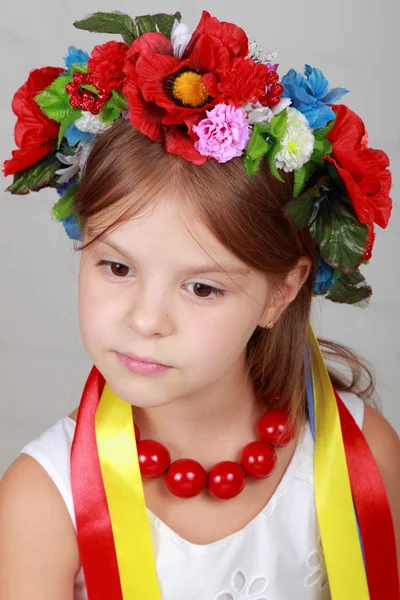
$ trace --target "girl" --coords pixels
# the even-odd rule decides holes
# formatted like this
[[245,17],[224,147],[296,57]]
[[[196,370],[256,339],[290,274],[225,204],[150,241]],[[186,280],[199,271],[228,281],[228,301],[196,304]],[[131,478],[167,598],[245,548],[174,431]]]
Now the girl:
[[[309,320],[312,297],[315,293],[337,302],[366,303],[371,291],[357,267],[370,259],[374,238],[374,222],[385,228],[390,215],[388,160],[384,152],[369,149],[362,120],[345,106],[332,104],[345,90],[330,90],[322,72],[307,66],[304,76],[291,70],[281,80],[272,56],[249,44],[244,30],[204,14],[192,35],[175,14],[138,17],[101,12],[74,24],[82,29],[122,33],[123,42],[109,41],[87,54],[70,46],[65,69],[47,67],[33,71],[14,99],[17,149],[5,164],[5,174],[15,173],[10,192],[24,193],[50,184],[61,196],[53,210],[80,251],[79,318],[84,344],[94,365],[78,408],[25,447],[4,477],[0,489],[0,597],[4,600],[120,600],[344,599],[399,598],[395,535],[400,535],[400,441],[389,423],[361,398],[373,389],[361,390],[357,375],[350,385],[326,366]],[[362,363],[349,349],[320,339],[330,357],[345,359],[356,375]]]

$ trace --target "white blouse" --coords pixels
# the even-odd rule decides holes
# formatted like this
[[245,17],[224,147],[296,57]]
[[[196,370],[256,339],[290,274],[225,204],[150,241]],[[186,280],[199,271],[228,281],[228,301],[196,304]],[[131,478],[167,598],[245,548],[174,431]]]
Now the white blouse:
[[[329,600],[330,596],[317,521],[314,494],[314,443],[308,422],[300,436],[294,455],[273,496],[259,514],[241,530],[211,544],[199,545],[186,541],[147,509],[162,600]],[[71,418],[67,417],[60,420],[35,440],[24,447],[21,452],[30,455],[41,464],[55,484],[65,502],[73,523],[76,528],[69,468],[70,452],[76,424]],[[360,427],[363,421],[364,407],[363,401],[354,394],[341,392],[340,396]],[[82,567],[75,579],[74,600],[87,600]]]

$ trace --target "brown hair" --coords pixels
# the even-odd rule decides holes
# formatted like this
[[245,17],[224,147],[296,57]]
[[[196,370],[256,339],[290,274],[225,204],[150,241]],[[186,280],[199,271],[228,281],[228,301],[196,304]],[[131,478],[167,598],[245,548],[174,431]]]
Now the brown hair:
[[[102,235],[138,213],[162,192],[168,193],[176,190],[223,245],[246,264],[267,274],[275,290],[279,291],[279,285],[302,256],[310,257],[312,264],[309,276],[295,299],[282,314],[274,327],[270,330],[257,327],[248,343],[247,354],[250,375],[256,393],[267,398],[276,390],[280,390],[282,399],[291,397],[291,413],[296,420],[303,420],[306,412],[304,366],[304,347],[308,343],[310,314],[317,263],[316,245],[308,229],[296,230],[283,215],[282,206],[291,198],[292,178],[283,172],[284,184],[273,177],[264,161],[254,176],[248,177],[240,157],[221,165],[212,159],[197,167],[178,155],[167,153],[162,144],[153,142],[137,130],[126,119],[120,118],[96,139],[85,166],[81,184],[74,200],[74,208],[83,231],[100,229],[100,233],[79,249],[89,246]],[[328,368],[331,380],[336,390],[354,392],[364,399],[370,398],[375,389],[375,378],[369,367],[349,347],[319,337],[319,342],[325,357],[348,367],[352,377],[347,381],[343,374]],[[368,379],[366,387],[360,384],[364,375]]]

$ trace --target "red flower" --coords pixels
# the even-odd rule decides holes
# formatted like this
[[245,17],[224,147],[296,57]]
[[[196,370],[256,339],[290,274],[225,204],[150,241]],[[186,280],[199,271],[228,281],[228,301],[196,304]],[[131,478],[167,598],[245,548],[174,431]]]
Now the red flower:
[[230,69],[223,73],[220,83],[218,83],[218,90],[220,95],[220,99],[227,103],[232,104],[238,107],[244,104],[248,101],[256,103],[261,95],[265,90],[267,84],[268,68],[263,64],[255,63],[254,60],[241,57],[232,60]]
[[127,76],[124,92],[129,104],[131,123],[143,133],[155,141],[164,141],[168,152],[180,154],[195,164],[202,164],[207,158],[195,150],[191,127],[205,117],[205,111],[213,108],[222,99],[218,89],[218,84],[228,71],[234,59],[248,54],[248,42],[245,32],[234,24],[222,23],[203,10],[201,19],[181,59],[174,56],[172,43],[162,33],[145,33],[134,41],[128,51],[124,71]]
[[92,74],[95,87],[100,90],[105,90],[110,92],[113,89],[121,90],[125,79],[123,68],[125,61],[128,48],[126,44],[122,42],[111,41],[103,44],[95,46],[88,61],[88,73]]
[[45,115],[33,98],[39,93],[45,89],[63,72],[63,68],[45,67],[30,71],[28,79],[15,93],[12,103],[12,110],[17,117],[17,121],[14,130],[14,137],[18,149],[12,152],[12,158],[4,162],[3,171],[6,176],[25,169],[33,165],[54,149],[59,131],[59,124]]
[[368,138],[364,124],[358,115],[343,105],[331,105],[332,110],[337,114],[334,126],[328,136],[333,148],[332,155],[324,158],[334,164],[340,176],[344,182],[360,222],[365,223],[375,223],[384,229],[387,225],[391,214],[392,201],[389,195],[391,187],[391,173],[387,169],[389,165],[389,159],[384,151],[368,148]]

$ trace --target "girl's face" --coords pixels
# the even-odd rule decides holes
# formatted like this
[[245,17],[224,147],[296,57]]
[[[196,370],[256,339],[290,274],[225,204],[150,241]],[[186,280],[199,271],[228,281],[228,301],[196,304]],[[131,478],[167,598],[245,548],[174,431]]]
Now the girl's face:
[[[79,312],[82,337],[89,356],[117,395],[134,406],[151,407],[165,405],[180,399],[199,396],[221,386],[226,389],[243,379],[246,372],[245,352],[247,343],[257,325],[264,326],[274,318],[274,309],[264,310],[270,295],[267,279],[263,274],[249,269],[224,247],[197,218],[185,215],[193,235],[188,231],[180,204],[168,199],[127,222],[82,252],[79,280]],[[135,374],[122,363],[118,353],[132,353],[172,367],[166,371],[155,375]],[[221,265],[231,276],[219,271]]]

